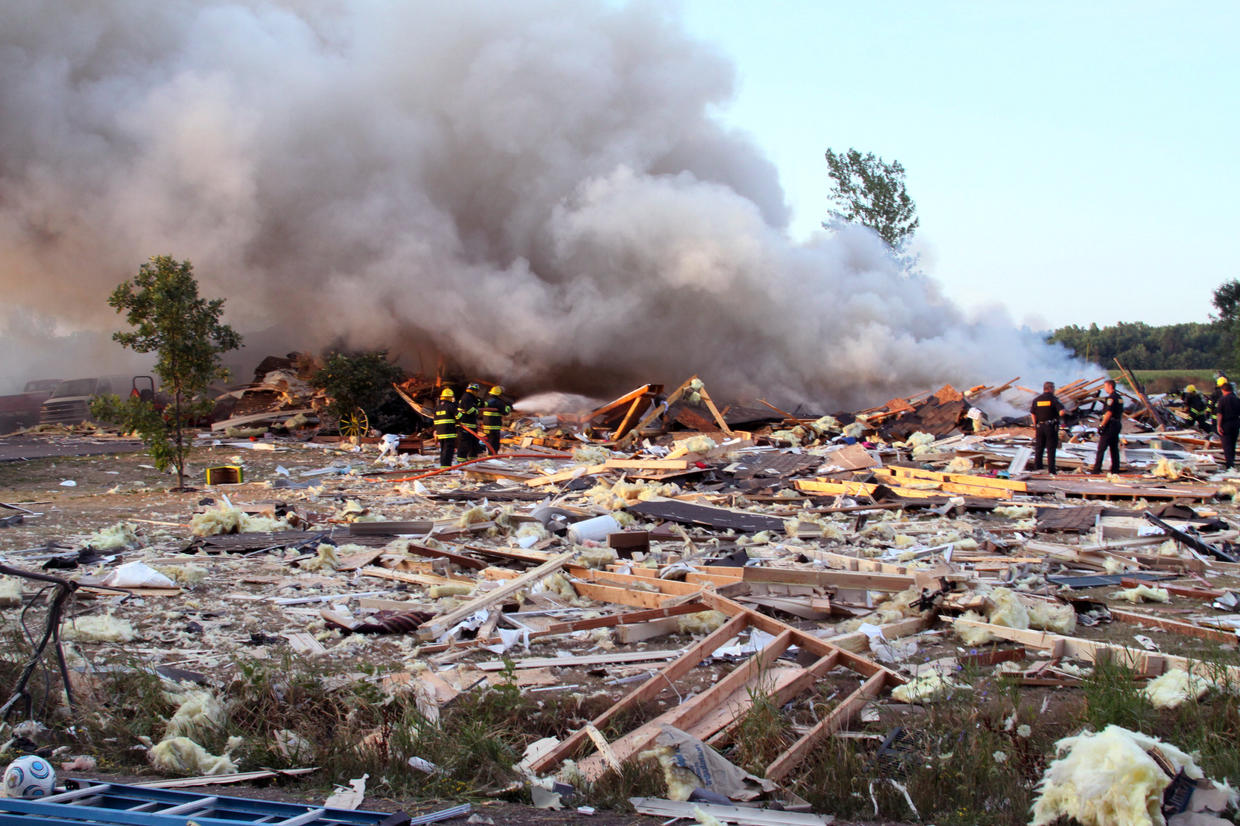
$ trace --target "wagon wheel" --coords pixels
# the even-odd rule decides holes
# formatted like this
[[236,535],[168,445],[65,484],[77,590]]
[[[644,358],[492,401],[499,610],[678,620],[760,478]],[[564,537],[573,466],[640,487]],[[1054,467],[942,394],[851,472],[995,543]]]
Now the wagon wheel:
[[369,432],[369,423],[367,415],[361,408],[356,408],[342,416],[339,422],[339,434],[344,439],[351,439],[355,437],[359,440]]

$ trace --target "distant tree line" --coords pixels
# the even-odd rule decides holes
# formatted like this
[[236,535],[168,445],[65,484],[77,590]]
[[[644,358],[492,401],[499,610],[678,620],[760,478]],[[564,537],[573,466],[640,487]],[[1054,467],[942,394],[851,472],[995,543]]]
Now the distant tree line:
[[1154,326],[1141,322],[1126,322],[1100,327],[1096,323],[1086,327],[1074,325],[1059,328],[1049,336],[1048,341],[1062,344],[1077,356],[1110,368],[1117,357],[1130,370],[1164,370],[1168,369],[1201,370],[1227,366],[1231,360],[1232,344],[1224,322],[1215,321],[1210,323],[1191,322],[1160,326]]
[[1078,356],[1110,368],[1117,357],[1130,370],[1202,370],[1223,369],[1235,374],[1240,363],[1240,280],[1231,280],[1214,289],[1212,300],[1216,313],[1208,322],[1190,322],[1159,326],[1153,326],[1140,322],[1123,322],[1103,327],[1093,324],[1087,328],[1075,325],[1058,328],[1048,338],[1049,342],[1062,344]]

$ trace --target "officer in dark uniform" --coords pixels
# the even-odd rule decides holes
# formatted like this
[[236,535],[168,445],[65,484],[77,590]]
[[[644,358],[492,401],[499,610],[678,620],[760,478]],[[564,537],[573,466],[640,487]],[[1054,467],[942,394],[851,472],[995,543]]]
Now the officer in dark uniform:
[[504,416],[511,411],[512,407],[503,397],[503,388],[497,385],[492,387],[483,403],[481,410],[482,431],[492,452],[498,454]]
[[1119,439],[1122,428],[1124,404],[1113,380],[1107,379],[1104,384],[1104,410],[1100,428],[1098,445],[1092,474],[1100,474],[1104,456],[1109,448],[1111,459],[1111,473],[1119,473],[1120,465]]
[[1184,402],[1186,411],[1194,426],[1208,433],[1210,429],[1210,423],[1209,406],[1206,400],[1193,384],[1185,386],[1182,397]]
[[478,431],[479,401],[481,386],[477,383],[470,383],[459,401],[457,411],[458,435],[458,458],[462,461],[473,458],[481,452],[481,446],[476,436],[469,431]]
[[1224,456],[1225,468],[1229,470],[1233,469],[1237,437],[1240,433],[1240,399],[1235,395],[1233,385],[1229,382],[1225,382],[1220,388],[1221,394],[1218,406],[1217,431],[1221,437]]
[[1055,384],[1047,380],[1043,386],[1043,393],[1033,399],[1030,410],[1036,431],[1034,471],[1038,471],[1043,469],[1043,452],[1047,451],[1048,457],[1047,466],[1051,475],[1056,474],[1056,457],[1063,405],[1054,394]]
[[455,395],[450,387],[445,387],[441,392],[439,402],[434,417],[435,432],[440,452],[440,467],[448,467],[452,465],[457,439],[457,406],[455,402]]

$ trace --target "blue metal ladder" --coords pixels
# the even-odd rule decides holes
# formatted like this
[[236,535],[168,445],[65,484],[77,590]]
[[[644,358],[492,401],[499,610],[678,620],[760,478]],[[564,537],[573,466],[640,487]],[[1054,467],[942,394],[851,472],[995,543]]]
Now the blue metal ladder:
[[441,821],[469,813],[471,806],[467,804],[412,818],[408,814],[334,809],[309,805],[236,797],[208,795],[190,792],[80,780],[81,787],[39,799],[0,799],[0,826],[83,826],[83,822],[121,826],[233,826],[258,823],[264,826],[413,826]]

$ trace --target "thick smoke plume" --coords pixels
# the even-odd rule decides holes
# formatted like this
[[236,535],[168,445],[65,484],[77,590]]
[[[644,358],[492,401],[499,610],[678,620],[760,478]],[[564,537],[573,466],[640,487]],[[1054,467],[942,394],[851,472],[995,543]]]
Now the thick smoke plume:
[[160,0],[7,0],[0,9],[0,277],[9,306],[69,330],[116,328],[106,294],[152,254],[192,259],[205,294],[226,296],[230,322],[242,329],[280,327],[292,349],[341,341],[403,353],[441,352],[475,374],[537,387],[608,391],[643,379],[674,383],[697,372],[719,393],[759,389],[770,397],[843,404],[950,381],[973,383],[1022,375],[1033,381],[1063,373],[1067,359],[1002,322],[969,322],[927,278],[906,276],[871,235],[861,229],[800,246],[785,237],[788,212],[774,167],[745,136],[720,125],[713,114],[732,93],[732,67],[714,49],[689,37],[662,4],[613,5],[577,0],[419,2],[366,0]]

